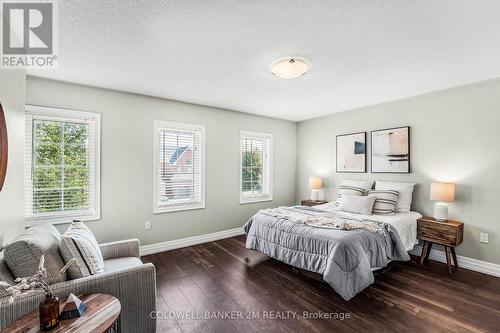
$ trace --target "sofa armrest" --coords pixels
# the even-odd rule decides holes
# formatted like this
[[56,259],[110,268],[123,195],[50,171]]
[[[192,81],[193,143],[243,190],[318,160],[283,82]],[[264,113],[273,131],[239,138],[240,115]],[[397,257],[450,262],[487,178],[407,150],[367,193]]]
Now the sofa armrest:
[[138,239],[131,239],[127,240],[105,243],[99,245],[101,250],[104,260],[109,259],[123,257],[135,257],[140,258],[140,243]]
[[[82,294],[103,293],[115,296],[121,302],[121,310],[119,324],[122,332],[154,332],[156,327],[156,321],[150,317],[151,312],[156,310],[156,291],[155,268],[151,263],[138,266],[118,271],[93,275],[83,278],[58,283],[51,285],[51,289],[60,300],[64,299],[71,293],[77,295]],[[25,314],[37,309],[39,304],[44,299],[44,291],[36,290],[22,295],[12,303],[8,303],[8,297],[0,298],[0,331],[11,323]]]

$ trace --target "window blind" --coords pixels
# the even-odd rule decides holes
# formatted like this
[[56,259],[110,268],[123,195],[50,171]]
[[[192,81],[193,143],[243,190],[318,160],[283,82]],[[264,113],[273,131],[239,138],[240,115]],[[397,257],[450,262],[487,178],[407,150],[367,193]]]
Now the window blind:
[[204,185],[203,180],[204,154],[203,149],[204,127],[199,125],[176,123],[161,121],[156,121],[155,168],[155,212],[161,212],[200,208],[204,207]]
[[250,132],[242,131],[240,135],[241,177],[240,196],[240,200],[245,202],[252,201],[258,201],[264,199],[270,199],[271,195],[271,135],[266,133]]
[[33,112],[28,109],[26,114],[25,143],[25,214],[27,221],[34,220],[43,220],[54,221],[62,219],[67,222],[74,218],[91,219],[98,218],[98,194],[96,148],[96,118],[84,112],[66,111],[72,117],[65,117],[65,112],[59,112],[52,110],[42,110],[38,108]]

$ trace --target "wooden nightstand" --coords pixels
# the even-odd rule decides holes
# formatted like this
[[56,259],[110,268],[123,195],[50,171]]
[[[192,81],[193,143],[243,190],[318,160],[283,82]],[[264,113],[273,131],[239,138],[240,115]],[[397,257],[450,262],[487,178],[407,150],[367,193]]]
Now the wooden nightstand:
[[329,202],[325,200],[318,200],[316,201],[308,199],[307,200],[303,200],[301,201],[301,205],[306,206],[314,206],[324,204]]
[[417,230],[418,238],[424,242],[420,259],[420,264],[423,265],[428,258],[433,244],[439,244],[444,246],[446,255],[449,275],[452,273],[452,258],[456,268],[458,268],[458,264],[455,251],[455,247],[461,244],[463,240],[463,233],[464,225],[462,222],[452,221],[438,221],[431,217],[425,217],[418,220],[418,225]]

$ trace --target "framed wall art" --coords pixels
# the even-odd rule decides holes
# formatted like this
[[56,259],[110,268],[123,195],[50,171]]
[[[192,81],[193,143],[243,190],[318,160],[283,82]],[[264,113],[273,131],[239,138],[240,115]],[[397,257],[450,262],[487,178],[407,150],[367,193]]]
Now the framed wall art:
[[366,132],[361,132],[359,133],[355,133],[343,135],[338,135],[336,138],[336,171],[339,173],[366,173]]
[[371,132],[371,173],[410,173],[410,126],[394,128],[374,131]]

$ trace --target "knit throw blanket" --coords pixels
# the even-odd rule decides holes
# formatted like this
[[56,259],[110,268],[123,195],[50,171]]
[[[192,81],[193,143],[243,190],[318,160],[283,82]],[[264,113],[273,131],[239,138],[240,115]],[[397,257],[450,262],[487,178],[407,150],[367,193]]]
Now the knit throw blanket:
[[268,209],[264,209],[259,212],[260,213],[275,217],[281,219],[285,219],[295,223],[300,223],[319,228],[343,230],[350,230],[363,229],[383,235],[388,230],[386,225],[381,222],[372,221],[360,218],[360,219],[347,218],[331,212],[308,210],[301,209],[294,207],[277,207],[279,208]]

